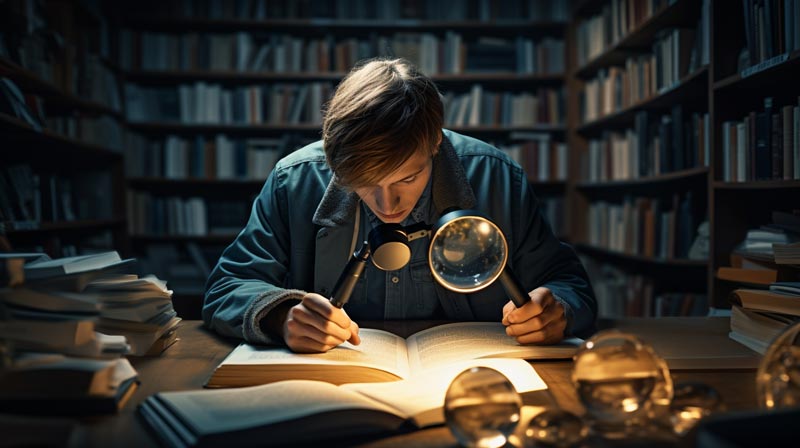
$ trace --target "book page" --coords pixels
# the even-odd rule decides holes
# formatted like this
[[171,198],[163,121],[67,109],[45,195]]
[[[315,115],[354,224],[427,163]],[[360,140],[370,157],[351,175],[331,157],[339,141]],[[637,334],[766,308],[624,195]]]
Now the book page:
[[398,412],[388,406],[375,402],[368,398],[324,382],[299,380],[291,380],[253,387],[213,390],[166,392],[158,393],[159,399],[163,401],[187,423],[195,434],[208,434],[228,432],[255,427],[263,427],[319,413],[355,408],[368,409],[394,414]]
[[402,381],[375,383],[356,383],[341,385],[340,388],[356,391],[371,398],[389,405],[407,415],[412,416],[417,426],[422,427],[444,422],[443,407],[446,392],[453,379],[462,372],[472,367],[489,367],[502,373],[511,381],[518,393],[522,393],[547,389],[547,386],[532,366],[526,361],[519,359],[488,359],[460,361],[436,369],[414,372],[410,378]]
[[282,364],[332,364],[370,367],[390,372],[405,379],[409,374],[409,368],[405,340],[388,332],[372,329],[361,329],[359,333],[361,337],[361,345],[355,346],[347,342],[325,353],[303,354],[294,353],[286,347],[262,346],[253,346],[242,342],[220,365],[259,365]]
[[571,357],[582,341],[576,338],[567,339],[558,344],[545,346],[521,345],[505,333],[505,328],[500,322],[463,322],[443,325],[419,332],[407,338],[409,362],[412,371],[435,368],[447,365],[455,361],[488,357],[507,357],[529,359],[551,359]]

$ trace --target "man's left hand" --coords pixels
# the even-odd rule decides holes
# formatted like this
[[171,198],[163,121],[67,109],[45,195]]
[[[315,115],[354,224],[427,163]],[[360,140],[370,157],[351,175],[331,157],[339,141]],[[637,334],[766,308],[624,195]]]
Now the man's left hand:
[[535,344],[539,345],[554,344],[562,340],[567,323],[564,307],[554,297],[551,291],[543,286],[529,292],[530,301],[518,309],[511,300],[504,306],[502,323],[506,326],[506,333],[514,338],[521,344]]

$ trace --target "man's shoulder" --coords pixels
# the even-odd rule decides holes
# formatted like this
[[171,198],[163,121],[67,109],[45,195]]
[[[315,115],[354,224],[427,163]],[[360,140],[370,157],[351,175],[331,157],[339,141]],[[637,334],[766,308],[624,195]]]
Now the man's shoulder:
[[472,163],[485,162],[486,160],[493,159],[504,164],[514,165],[518,167],[518,164],[503,151],[484,141],[452,131],[445,129],[443,130],[445,137],[451,142],[456,154],[463,163]]
[[327,167],[322,141],[320,140],[309,144],[294,151],[284,157],[277,163],[276,168],[277,170],[288,169],[299,166],[308,164],[315,165],[323,165]]

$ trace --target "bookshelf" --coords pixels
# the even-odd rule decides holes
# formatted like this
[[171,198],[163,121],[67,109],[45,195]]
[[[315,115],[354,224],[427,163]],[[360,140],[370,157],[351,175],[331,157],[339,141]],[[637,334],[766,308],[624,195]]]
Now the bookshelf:
[[5,234],[14,249],[23,251],[42,250],[55,257],[114,248],[125,254],[128,246],[125,211],[122,149],[126,137],[116,74],[109,66],[104,51],[108,36],[99,22],[91,18],[84,7],[78,1],[40,1],[36,2],[5,2],[0,7],[3,25],[0,35],[0,77],[2,81],[3,108],[0,112],[0,127],[5,147],[0,154],[0,191],[0,220]]
[[588,0],[574,2],[570,24],[568,91],[568,142],[571,153],[570,181],[567,185],[571,219],[570,237],[589,272],[598,296],[601,316],[633,315],[650,317],[707,311],[708,257],[691,250],[700,224],[708,218],[711,151],[710,89],[712,76],[709,47],[709,2],[682,1]]
[[[162,265],[179,268],[177,273],[149,269],[176,284],[184,283],[177,275],[203,264],[201,271],[213,266],[222,250],[245,224],[252,200],[258,193],[269,170],[249,173],[241,160],[259,155],[273,165],[278,157],[320,137],[321,119],[318,111],[356,60],[377,56],[400,56],[410,59],[435,81],[444,95],[447,128],[496,144],[525,165],[544,161],[555,168],[536,172],[529,178],[558,232],[566,238],[567,134],[564,87],[566,78],[564,62],[567,12],[562,2],[418,1],[361,2],[352,0],[285,2],[218,2],[213,0],[197,2],[147,2],[114,11],[120,50],[116,60],[126,81],[126,117],[130,129],[146,137],[126,150],[126,182],[131,219],[130,240],[146,259],[162,260]],[[169,215],[207,216],[198,230],[169,224]],[[245,205],[230,213],[211,210],[232,198]],[[220,109],[208,115],[192,114],[193,101],[207,101],[204,108]],[[200,302],[201,290],[182,291],[174,286],[176,296]],[[238,214],[228,222],[214,224],[213,216]],[[204,155],[211,150],[217,157],[210,165]],[[219,166],[227,157],[235,158],[225,170]]]
[[[713,137],[714,157],[710,176],[711,230],[712,234],[711,249],[712,255],[708,285],[714,307],[728,307],[729,292],[742,285],[718,279],[715,274],[720,267],[731,266],[731,255],[746,238],[749,230],[773,224],[773,212],[790,212],[800,208],[800,164],[793,159],[800,157],[800,144],[797,137],[800,130],[800,87],[796,82],[800,59],[800,4],[796,2],[745,3],[730,11],[725,10],[725,20],[721,19],[724,5],[718,1],[714,3],[714,50],[711,74],[711,100],[715,133]],[[800,280],[800,270],[771,264],[770,268],[778,270],[779,280]],[[765,27],[761,29],[754,26],[757,21],[764,21]],[[776,118],[780,132],[775,134]]]
[[[569,141],[571,149],[584,154],[596,152],[594,160],[571,167],[570,205],[577,216],[571,228],[579,251],[586,258],[605,299],[621,301],[621,305],[605,306],[611,312],[654,312],[654,306],[628,305],[631,295],[657,296],[663,285],[691,290],[691,294],[708,294],[707,307],[729,308],[728,294],[741,284],[716,278],[718,268],[731,265],[731,255],[752,230],[772,225],[774,212],[790,214],[800,206],[800,173],[789,166],[798,152],[796,120],[789,132],[783,123],[791,123],[800,106],[800,87],[795,83],[800,62],[800,36],[795,29],[800,17],[796,2],[779,1],[745,2],[734,5],[721,1],[689,2],[680,0],[656,2],[584,0],[574,4],[570,34],[576,39],[594,33],[596,43],[571,46],[572,76],[567,81],[571,91],[578,92],[597,79],[598,91],[619,80],[627,88],[628,60],[639,57],[672,27],[706,26],[708,37],[706,47],[694,47],[704,62],[679,75],[678,82],[642,99],[613,101],[601,97],[597,113],[587,121],[579,93],[569,97]],[[597,216],[607,217],[591,208],[599,202],[624,203],[634,190],[636,196],[660,197],[692,192],[693,226],[707,219],[708,261],[660,256],[647,257],[627,246],[621,251],[588,242]],[[625,144],[638,148],[637,114],[647,110],[648,116],[672,109],[677,104],[702,117],[691,130],[702,150],[696,153],[695,164],[686,164],[692,153],[685,153],[678,169],[644,175],[629,166],[616,166],[619,156],[632,157]],[[638,11],[633,22],[626,27],[610,16],[624,5]],[[783,280],[798,280],[798,270],[772,265]],[[647,286],[626,289],[620,278]],[[760,19],[766,24],[760,31],[753,23]],[[635,206],[617,213],[624,218]],[[760,123],[774,131],[765,133]],[[773,135],[777,123],[782,133]],[[574,162],[582,159],[580,155],[570,158]],[[633,128],[632,136],[622,130]]]

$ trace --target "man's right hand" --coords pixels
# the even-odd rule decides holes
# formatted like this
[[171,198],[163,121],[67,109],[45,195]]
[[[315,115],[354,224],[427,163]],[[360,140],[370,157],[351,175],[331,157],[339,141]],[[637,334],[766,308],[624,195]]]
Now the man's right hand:
[[282,335],[285,342],[293,352],[306,353],[325,352],[347,341],[355,345],[360,344],[359,329],[358,325],[350,319],[344,310],[333,306],[327,298],[315,293],[308,293],[303,297],[301,302],[288,310],[282,326]]

